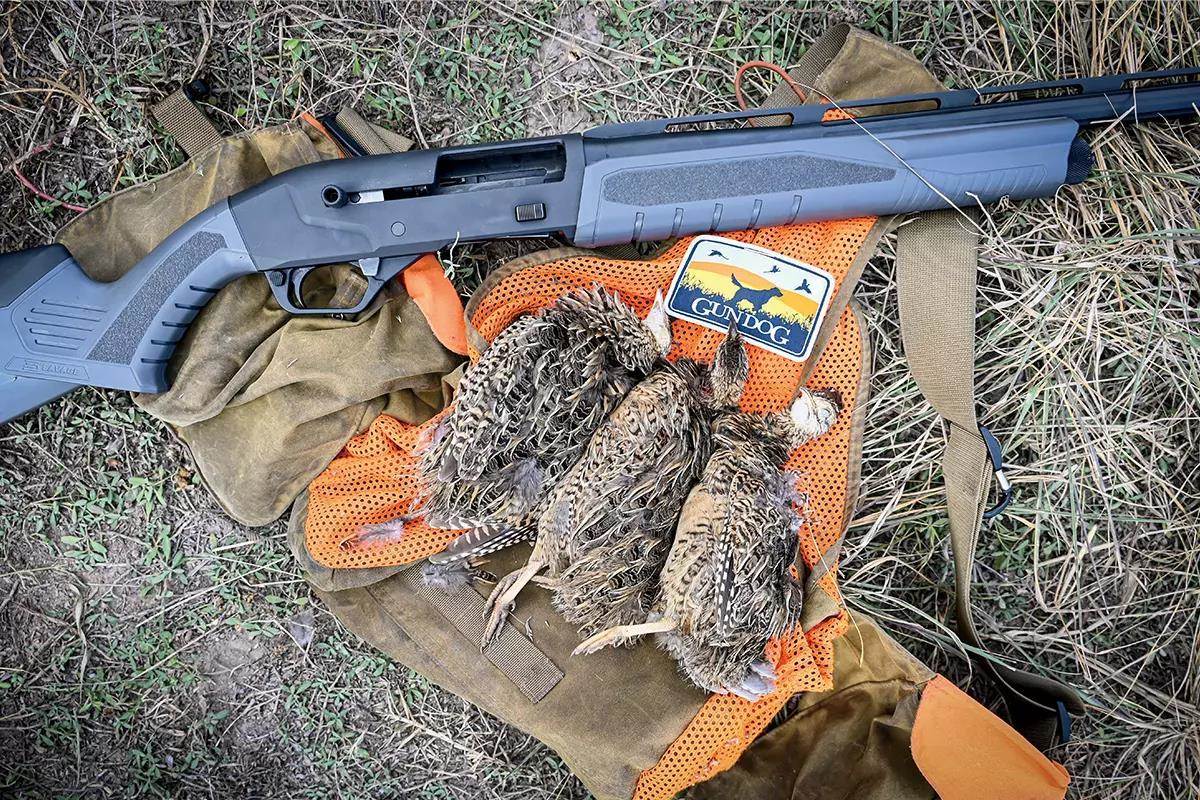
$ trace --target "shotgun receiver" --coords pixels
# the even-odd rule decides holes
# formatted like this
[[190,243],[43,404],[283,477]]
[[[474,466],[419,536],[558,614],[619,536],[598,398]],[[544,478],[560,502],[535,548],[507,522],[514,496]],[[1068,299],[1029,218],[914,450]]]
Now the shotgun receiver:
[[[151,393],[167,389],[166,364],[189,324],[218,290],[239,276],[263,272],[281,306],[292,314],[350,314],[363,310],[383,285],[423,255],[457,242],[558,235],[584,247],[860,216],[893,214],[1051,195],[1062,185],[1084,181],[1093,167],[1091,149],[1079,135],[1080,127],[1108,122],[1200,117],[1200,68],[882,98],[608,125],[577,134],[330,161],[299,167],[218,202],[178,229],[116,282],[90,280],[64,246],[54,245],[0,255],[0,423],[29,411],[82,384]],[[363,299],[351,308],[310,308],[302,303],[304,276],[320,265],[354,262],[369,284]],[[835,106],[863,114],[851,119],[826,119]],[[780,126],[755,126],[766,117]]]

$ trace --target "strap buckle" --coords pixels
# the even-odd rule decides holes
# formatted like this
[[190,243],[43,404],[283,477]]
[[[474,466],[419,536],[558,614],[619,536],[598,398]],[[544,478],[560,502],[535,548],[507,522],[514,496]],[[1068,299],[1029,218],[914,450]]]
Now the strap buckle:
[[211,95],[212,91],[210,86],[203,78],[196,78],[181,87],[181,90],[188,99],[194,102],[201,102],[208,99]]
[[991,507],[983,512],[982,516],[983,520],[990,520],[1003,513],[1011,502],[1013,494],[1012,487],[1005,473],[1004,468],[1002,449],[1000,443],[986,426],[980,425],[979,430],[988,450],[989,459],[991,463],[1001,495],[1000,499]]
[[1057,700],[1056,703],[1058,714],[1058,733],[1059,739],[1058,744],[1065,744],[1071,741],[1071,728],[1072,720],[1069,712],[1062,700]]

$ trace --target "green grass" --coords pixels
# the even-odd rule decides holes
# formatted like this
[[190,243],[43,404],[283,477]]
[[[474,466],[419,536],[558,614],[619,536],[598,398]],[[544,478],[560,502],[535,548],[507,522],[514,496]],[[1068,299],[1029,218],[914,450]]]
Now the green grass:
[[[200,484],[194,464],[165,428],[119,394],[84,389],[0,431],[0,795],[34,797],[584,797],[585,791],[550,750],[384,658],[343,629],[308,590],[288,552],[281,525],[250,529],[228,521]],[[50,194],[83,205],[172,169],[186,157],[148,115],[149,103],[199,73],[216,89],[208,109],[221,130],[235,133],[348,103],[427,146],[536,135],[608,122],[733,108],[732,74],[747,59],[794,64],[826,26],[846,20],[910,49],[951,86],[964,86],[1200,63],[1200,4],[935,2],[666,4],[482,3],[180,5],[156,4],[9,4],[0,14],[0,250],[45,243],[73,214],[26,192],[8,172],[13,163]],[[978,368],[984,421],[1005,441],[1018,494],[1012,512],[982,534],[977,592],[981,627],[990,644],[1066,675],[1094,705],[1059,758],[1072,770],[1074,797],[1176,798],[1199,792],[1200,683],[1196,678],[1200,579],[1200,416],[1200,197],[1195,127],[1159,126],[1099,133],[1097,177],[1050,200],[993,207],[984,223]],[[940,428],[907,373],[898,335],[891,239],[887,239],[858,289],[876,348],[862,496],[843,559],[842,584],[852,606],[876,614],[926,661],[990,698],[988,684],[970,676],[947,622],[952,576],[937,484]],[[519,245],[455,249],[450,266],[465,289]],[[764,73],[747,84],[753,98],[770,91]]]

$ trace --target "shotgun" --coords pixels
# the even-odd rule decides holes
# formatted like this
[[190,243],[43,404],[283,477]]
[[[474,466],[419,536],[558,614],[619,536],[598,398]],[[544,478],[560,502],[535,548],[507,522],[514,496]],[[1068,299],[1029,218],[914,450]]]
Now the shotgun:
[[[1089,125],[1200,117],[1200,67],[1063,81],[1023,84],[604,125],[584,133],[328,161],[298,167],[212,205],[179,228],[116,282],[90,280],[64,246],[52,245],[0,255],[0,422],[7,421],[82,385],[154,393],[168,388],[166,366],[178,341],[214,294],[237,277],[262,272],[279,304],[291,314],[353,314],[365,308],[384,284],[425,254],[459,242],[558,235],[581,247],[666,239],[692,233],[731,231],[814,221],[906,213],[1052,195],[1063,185],[1080,183],[1092,172],[1093,155],[1079,129]],[[302,301],[305,276],[320,265],[354,263],[368,283],[363,299],[349,307],[306,307]]]

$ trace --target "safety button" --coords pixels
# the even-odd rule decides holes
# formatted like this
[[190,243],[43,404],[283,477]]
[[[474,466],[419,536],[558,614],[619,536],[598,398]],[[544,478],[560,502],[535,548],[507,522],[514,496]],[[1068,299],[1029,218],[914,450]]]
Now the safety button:
[[516,205],[515,210],[515,217],[518,222],[536,221],[545,219],[546,213],[545,204],[540,202]]

